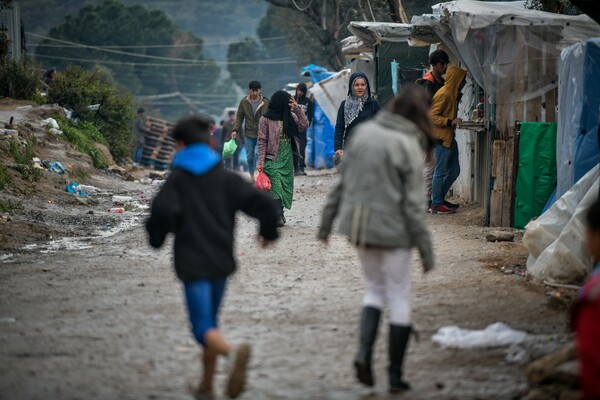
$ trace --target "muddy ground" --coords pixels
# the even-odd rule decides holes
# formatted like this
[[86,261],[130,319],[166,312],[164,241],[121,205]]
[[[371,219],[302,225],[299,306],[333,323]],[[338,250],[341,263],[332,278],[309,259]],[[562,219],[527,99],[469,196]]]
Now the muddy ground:
[[[522,233],[515,230],[516,240],[511,243],[489,243],[484,238],[492,229],[483,227],[483,210],[475,204],[463,204],[457,215],[429,216],[438,265],[434,271],[424,277],[417,261],[413,268],[413,318],[421,341],[412,341],[406,364],[406,377],[414,389],[402,396],[388,397],[385,382],[387,326],[383,324],[375,359],[377,386],[371,391],[355,383],[351,364],[357,340],[357,326],[363,286],[357,255],[342,236],[333,236],[328,248],[314,239],[325,197],[336,177],[333,171],[309,171],[309,176],[296,178],[295,202],[277,245],[264,251],[256,245],[256,223],[239,216],[236,253],[240,268],[230,281],[221,318],[223,329],[233,342],[250,341],[254,348],[248,389],[243,399],[519,399],[529,391],[524,372],[528,360],[542,355],[567,340],[565,302],[524,276],[525,250],[520,241]],[[160,180],[151,170],[128,167],[124,174],[94,169],[89,157],[78,152],[63,140],[40,126],[39,121],[59,111],[55,106],[38,107],[0,100],[0,122],[6,123],[11,116],[20,138],[33,142],[36,156],[47,161],[61,161],[69,170],[62,176],[43,170],[35,181],[25,181],[8,152],[8,137],[0,137],[0,161],[13,178],[11,184],[0,191],[0,205],[8,210],[0,213],[0,399],[188,399],[187,384],[199,375],[198,348],[189,332],[181,287],[172,270],[171,241],[159,252],[147,246],[143,223]],[[431,337],[438,329],[449,324],[478,330],[498,320],[530,334],[526,342],[516,347],[479,350],[445,349],[432,342]],[[66,193],[64,185],[75,180],[96,189],[89,198]],[[217,387],[224,387],[225,363],[220,364]],[[517,355],[517,362],[507,362],[506,354]],[[122,214],[107,211],[116,207],[125,208]]]
[[[437,268],[425,277],[418,262],[413,266],[413,318],[421,340],[411,343],[406,362],[406,377],[414,389],[401,396],[387,396],[385,380],[387,327],[384,320],[375,358],[376,387],[370,390],[355,383],[351,366],[355,348],[363,283],[356,253],[343,237],[335,234],[327,248],[315,239],[321,208],[336,175],[331,172],[309,171],[309,176],[296,178],[296,200],[278,244],[264,251],[256,245],[256,225],[243,216],[239,217],[236,252],[240,267],[228,286],[220,323],[233,342],[250,341],[254,349],[246,399],[510,399],[522,397],[528,390],[524,371],[527,359],[537,357],[567,338],[565,309],[550,301],[546,289],[511,271],[521,272],[526,256],[518,231],[514,243],[489,243],[484,238],[491,229],[482,226],[483,212],[476,204],[464,204],[456,215],[428,216],[435,244]],[[159,252],[148,247],[142,224],[147,212],[144,208],[157,186],[125,181],[110,174],[100,173],[91,175],[90,181],[106,193],[95,196],[95,205],[57,194],[55,203],[41,203],[10,213],[11,221],[0,222],[0,229],[5,238],[15,228],[27,224],[51,236],[19,244],[15,239],[0,254],[0,399],[189,399],[185,385],[199,375],[198,349],[188,329],[181,287],[172,270],[171,241]],[[460,350],[441,348],[430,339],[438,329],[449,324],[478,330],[498,320],[530,334],[525,344],[511,349]],[[122,214],[107,213],[114,194],[132,196],[136,202]],[[526,356],[517,362],[506,362],[506,354],[520,351]],[[221,362],[217,382],[220,394],[225,380],[225,365]]]

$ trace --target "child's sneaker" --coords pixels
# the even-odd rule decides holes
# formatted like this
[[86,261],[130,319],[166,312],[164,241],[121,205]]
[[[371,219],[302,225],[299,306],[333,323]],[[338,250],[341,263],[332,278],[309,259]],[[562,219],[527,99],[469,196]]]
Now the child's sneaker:
[[214,400],[215,398],[214,393],[211,391],[202,391],[197,385],[192,382],[188,382],[188,389],[189,393],[193,396],[195,400]]
[[238,397],[244,389],[246,381],[246,373],[251,351],[249,344],[241,344],[229,355],[230,359],[230,369],[227,387],[227,396],[232,399],[234,399]]
[[431,213],[434,214],[446,214],[455,213],[457,209],[453,209],[448,207],[443,204],[439,204],[441,205],[432,205],[431,209]]

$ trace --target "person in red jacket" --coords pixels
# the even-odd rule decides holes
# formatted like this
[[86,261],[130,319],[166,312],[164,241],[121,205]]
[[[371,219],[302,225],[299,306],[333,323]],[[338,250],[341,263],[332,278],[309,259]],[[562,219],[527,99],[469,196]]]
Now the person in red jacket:
[[600,199],[597,199],[593,205],[589,208],[586,215],[587,229],[587,250],[596,264],[590,276],[586,279],[578,300],[574,307],[572,315],[572,325],[577,335],[576,342],[580,365],[580,380],[583,400],[600,399]]

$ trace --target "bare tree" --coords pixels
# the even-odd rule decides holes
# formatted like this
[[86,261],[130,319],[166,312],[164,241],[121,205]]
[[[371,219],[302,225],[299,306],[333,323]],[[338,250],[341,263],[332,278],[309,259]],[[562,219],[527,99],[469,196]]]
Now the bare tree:
[[292,53],[299,54],[309,52],[321,54],[318,58],[324,61],[327,67],[338,70],[344,67],[346,62],[341,50],[340,40],[350,35],[346,28],[349,22],[355,20],[366,20],[390,21],[390,14],[386,10],[394,0],[365,0],[365,4],[356,0],[264,0],[272,5],[288,12],[280,14],[282,20],[278,22],[279,26],[285,27],[284,31],[288,39],[288,47],[292,48]]

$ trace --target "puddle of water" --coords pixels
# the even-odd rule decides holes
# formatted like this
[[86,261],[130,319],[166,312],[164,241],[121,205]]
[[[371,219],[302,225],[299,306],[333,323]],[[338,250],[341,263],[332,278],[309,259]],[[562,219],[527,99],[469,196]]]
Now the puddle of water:
[[[34,250],[38,249],[41,254],[54,253],[60,251],[69,251],[89,249],[94,246],[94,241],[110,238],[123,231],[140,225],[140,223],[145,217],[145,213],[136,213],[129,212],[122,214],[123,218],[114,226],[107,229],[99,229],[93,233],[93,236],[77,237],[64,237],[50,241],[44,245],[32,244],[22,247],[26,250]],[[4,259],[0,257],[0,262]]]

